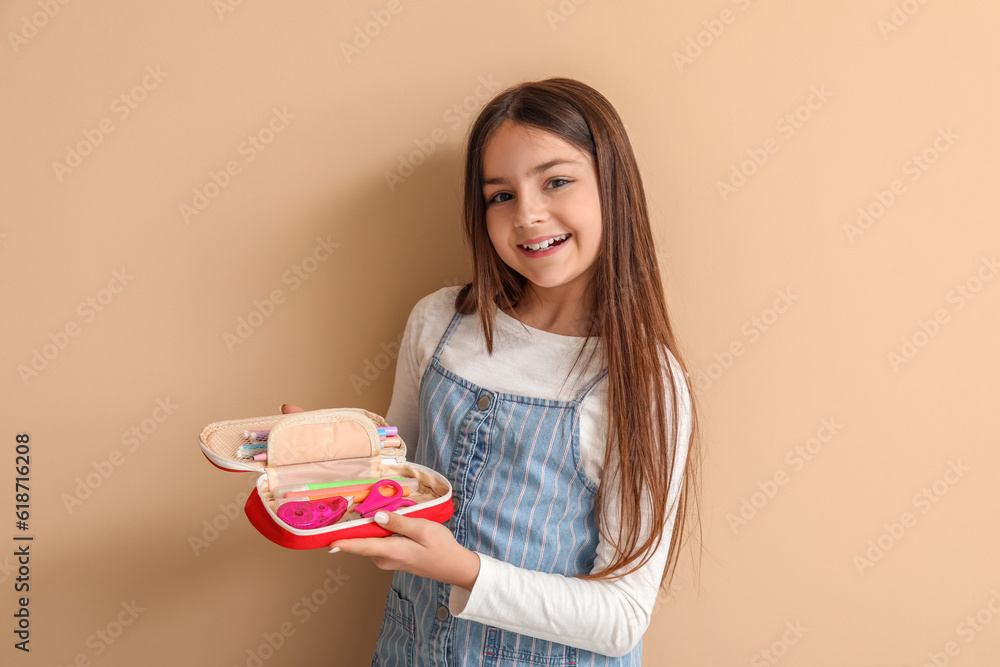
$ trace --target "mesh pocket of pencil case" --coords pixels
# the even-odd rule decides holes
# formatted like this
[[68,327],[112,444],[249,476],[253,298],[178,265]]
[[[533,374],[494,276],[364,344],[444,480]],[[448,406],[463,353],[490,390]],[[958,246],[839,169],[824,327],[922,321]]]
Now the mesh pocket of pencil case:
[[[314,500],[335,485],[358,489],[362,483],[378,479],[396,479],[405,489],[407,503],[395,512],[444,523],[453,515],[452,487],[446,478],[432,469],[406,461],[406,445],[399,437],[380,439],[379,429],[389,427],[382,416],[360,408],[333,408],[281,415],[214,422],[205,427],[199,437],[201,450],[211,463],[223,470],[260,473],[255,486],[245,504],[245,512],[252,525],[269,540],[281,546],[294,549],[322,548],[339,539],[386,536],[391,533],[374,522],[373,515],[363,516],[358,512],[362,494],[349,496],[346,503],[335,495],[320,501]],[[288,489],[297,491],[295,497],[285,495]],[[301,504],[280,509],[283,505],[294,502]],[[314,493],[301,490],[323,488]],[[307,498],[312,504],[301,503]]]

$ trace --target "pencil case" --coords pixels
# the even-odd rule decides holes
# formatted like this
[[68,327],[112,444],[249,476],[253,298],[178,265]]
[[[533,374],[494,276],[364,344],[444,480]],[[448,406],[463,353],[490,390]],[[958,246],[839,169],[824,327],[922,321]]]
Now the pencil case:
[[[334,523],[320,528],[306,529],[295,528],[280,519],[276,510],[284,501],[274,496],[273,489],[304,484],[396,477],[414,478],[416,489],[407,493],[414,505],[398,508],[397,513],[444,523],[453,515],[452,486],[444,476],[427,467],[406,461],[406,443],[397,437],[388,448],[384,448],[377,429],[388,426],[384,417],[360,408],[332,408],[273,416],[222,421],[210,424],[202,430],[199,440],[202,451],[211,463],[222,470],[259,473],[255,487],[245,504],[245,514],[256,530],[276,544],[290,549],[316,549],[341,539],[388,536],[390,532],[354,511],[347,512]],[[268,430],[265,462],[241,457],[239,448],[247,443],[246,431]]]

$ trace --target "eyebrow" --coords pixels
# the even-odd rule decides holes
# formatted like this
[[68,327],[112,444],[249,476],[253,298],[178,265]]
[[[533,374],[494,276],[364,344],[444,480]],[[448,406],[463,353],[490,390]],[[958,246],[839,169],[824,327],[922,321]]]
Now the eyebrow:
[[[566,164],[580,165],[579,161],[560,158],[556,158],[538,165],[531,170],[530,175],[533,176],[559,165]],[[493,177],[483,180],[483,185],[486,186],[488,185],[503,184],[507,182],[505,178],[499,177]]]

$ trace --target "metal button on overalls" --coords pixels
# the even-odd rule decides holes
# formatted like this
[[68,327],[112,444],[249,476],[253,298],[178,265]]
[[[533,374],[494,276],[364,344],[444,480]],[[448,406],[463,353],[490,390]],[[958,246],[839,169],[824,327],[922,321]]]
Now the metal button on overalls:
[[437,614],[437,618],[442,622],[446,620],[449,616],[449,611],[444,605],[438,607]]
[[479,398],[478,402],[478,406],[479,410],[486,410],[490,405],[490,397],[488,394],[484,394]]

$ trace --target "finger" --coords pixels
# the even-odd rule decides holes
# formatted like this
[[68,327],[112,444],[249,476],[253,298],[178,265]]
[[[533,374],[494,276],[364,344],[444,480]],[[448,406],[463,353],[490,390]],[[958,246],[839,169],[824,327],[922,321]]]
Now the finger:
[[387,557],[396,553],[399,547],[397,543],[401,538],[384,537],[386,538],[354,538],[337,541],[330,544],[330,554],[339,552],[370,557]]
[[282,414],[286,414],[298,412],[302,412],[306,411],[302,408],[292,404],[282,404],[280,408]]
[[408,517],[392,512],[380,511],[375,514],[374,520],[377,524],[393,533],[413,538],[419,533],[422,526],[421,520]]

